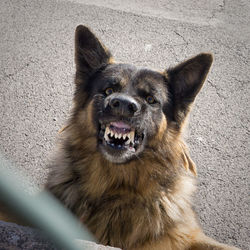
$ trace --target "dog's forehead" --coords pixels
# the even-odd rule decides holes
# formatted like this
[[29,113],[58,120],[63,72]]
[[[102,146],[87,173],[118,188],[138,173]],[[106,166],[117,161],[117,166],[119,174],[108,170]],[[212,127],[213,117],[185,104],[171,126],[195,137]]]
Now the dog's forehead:
[[142,68],[138,68],[132,65],[128,64],[111,64],[105,71],[105,77],[110,78],[112,78],[115,82],[120,84],[123,88],[126,87],[130,87],[132,86],[136,88],[142,88],[149,91],[155,88],[160,89],[158,88],[163,89],[165,84],[164,83],[166,79],[162,73],[148,69]]
[[133,85],[138,89],[143,89],[150,92],[150,91],[155,89],[159,89],[163,90],[165,86],[165,79],[163,75],[159,72],[148,69],[139,69],[136,73],[133,80]]
[[127,86],[130,83],[133,76],[137,70],[138,69],[134,66],[129,64],[110,64],[105,70],[104,74],[105,78],[114,79],[112,80],[116,83],[118,83],[123,87]]

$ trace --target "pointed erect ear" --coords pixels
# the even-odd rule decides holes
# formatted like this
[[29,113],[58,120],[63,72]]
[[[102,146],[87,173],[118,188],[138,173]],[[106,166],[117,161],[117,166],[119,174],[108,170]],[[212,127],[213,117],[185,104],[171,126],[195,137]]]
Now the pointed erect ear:
[[76,28],[75,35],[75,59],[77,71],[88,75],[89,76],[96,70],[105,65],[109,63],[111,56],[110,52],[106,49],[96,37],[87,27],[80,25]]
[[173,120],[180,126],[190,109],[190,105],[194,100],[196,96],[200,90],[206,78],[208,72],[212,63],[213,59],[211,54],[202,53],[188,60],[181,63],[175,67],[168,70],[167,71],[168,84],[171,97],[172,97],[172,108],[171,115]]

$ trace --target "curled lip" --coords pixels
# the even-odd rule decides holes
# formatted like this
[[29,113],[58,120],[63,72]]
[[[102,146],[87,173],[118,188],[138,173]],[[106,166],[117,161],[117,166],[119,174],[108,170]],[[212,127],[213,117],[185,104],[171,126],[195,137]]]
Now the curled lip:
[[119,121],[115,122],[111,122],[110,125],[116,127],[116,128],[127,129],[131,129],[131,126],[127,124],[122,121]]
[[111,122],[109,125],[109,129],[115,133],[122,134],[126,134],[130,132],[131,130],[132,132],[132,130],[131,126],[123,122],[119,121],[120,122]]

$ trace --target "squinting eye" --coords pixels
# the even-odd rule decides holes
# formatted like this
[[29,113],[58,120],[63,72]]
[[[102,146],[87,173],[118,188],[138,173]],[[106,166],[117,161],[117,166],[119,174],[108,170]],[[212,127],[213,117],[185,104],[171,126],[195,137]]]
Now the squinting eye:
[[155,103],[155,101],[154,97],[150,96],[148,96],[147,95],[146,100],[149,104],[151,104]]
[[106,96],[107,95],[110,95],[114,92],[112,88],[107,88],[105,91]]

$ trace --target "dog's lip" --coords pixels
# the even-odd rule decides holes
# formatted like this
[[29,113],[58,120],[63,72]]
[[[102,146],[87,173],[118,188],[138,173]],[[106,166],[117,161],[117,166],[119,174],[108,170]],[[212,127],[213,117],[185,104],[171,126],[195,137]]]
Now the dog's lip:
[[113,129],[128,131],[135,130],[135,127],[128,121],[126,121],[122,119],[117,118],[119,119],[112,118],[114,119],[100,119],[99,122],[100,126],[101,124],[101,129],[105,129],[107,126],[111,128],[109,129],[115,128]]
[[110,125],[119,129],[131,129],[131,126],[121,121],[116,121],[118,122],[111,122]]
[[121,134],[125,134],[131,132],[132,130],[131,126],[121,121],[116,121],[118,122],[111,122],[108,126],[110,130],[116,133]]

